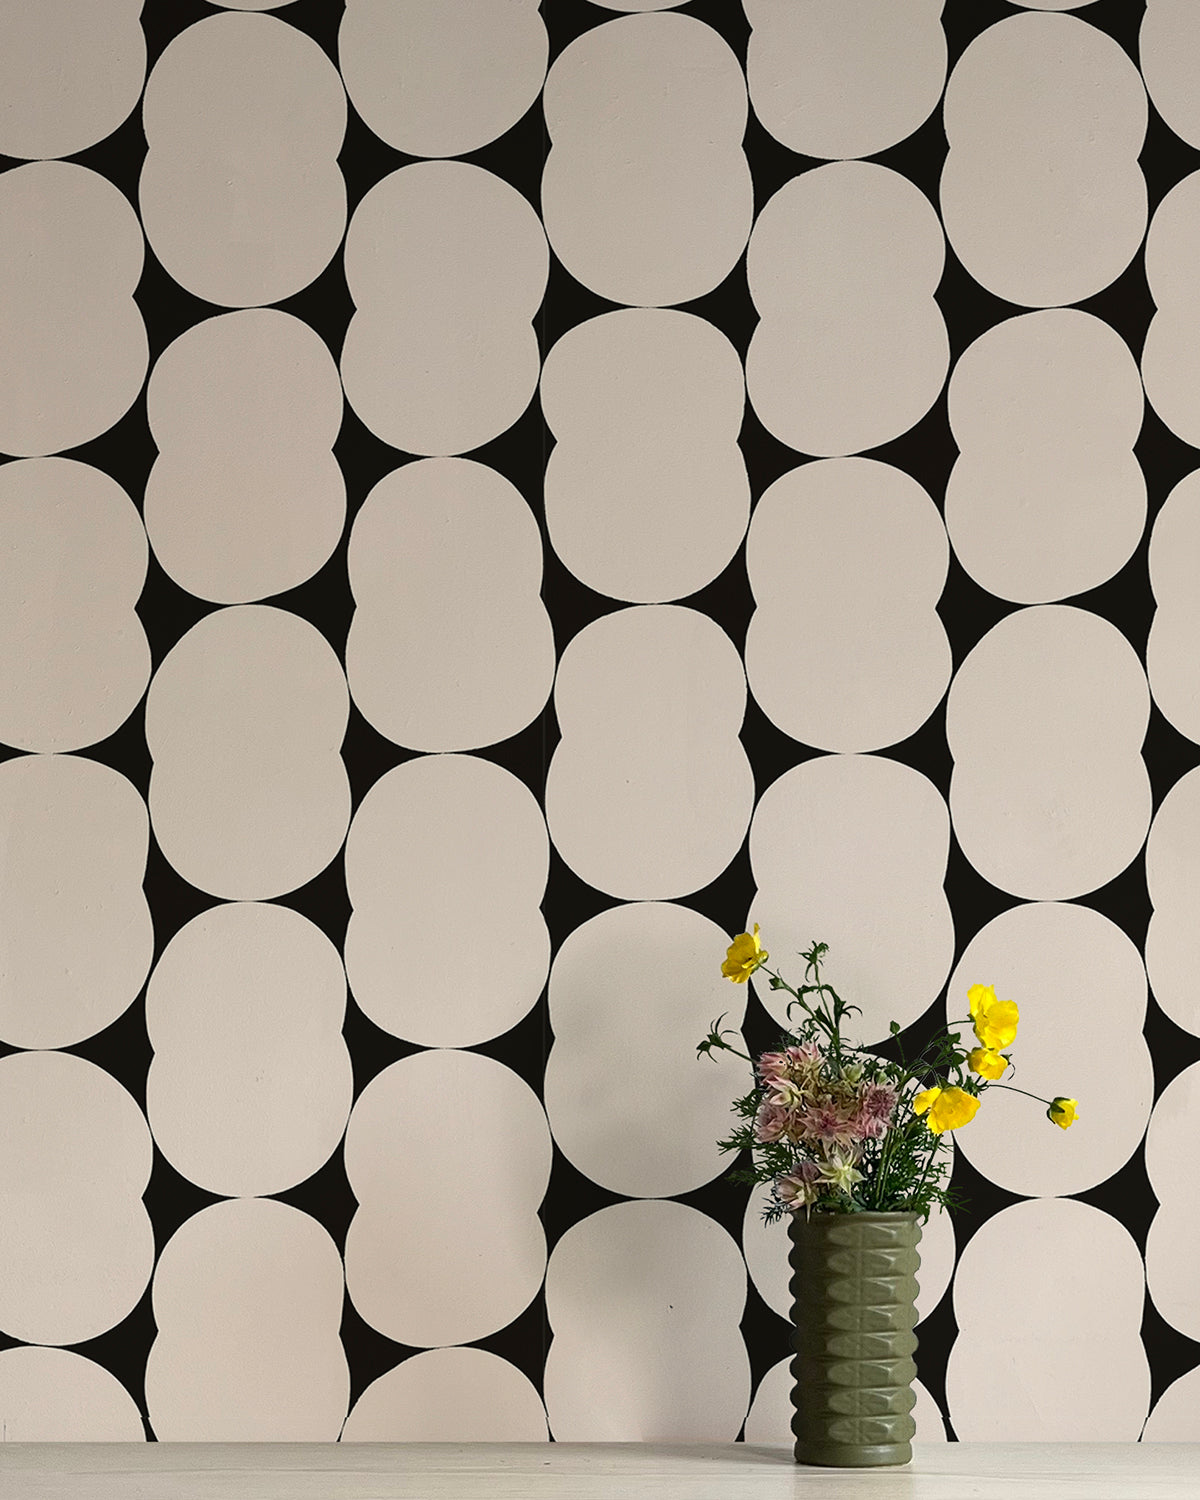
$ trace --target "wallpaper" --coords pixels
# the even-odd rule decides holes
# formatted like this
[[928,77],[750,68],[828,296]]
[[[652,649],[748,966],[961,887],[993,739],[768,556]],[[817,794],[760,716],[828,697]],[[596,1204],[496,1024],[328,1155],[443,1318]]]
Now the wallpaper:
[[996,1092],[954,1143],[963,1210],[931,1219],[922,1246],[918,1440],[1200,1440],[1200,1302],[1195,1181],[1200,1105],[1200,9],[1188,0],[291,0],[0,0],[0,1437],[10,1440],[789,1440],[787,1239],[717,1153],[746,1065],[694,1054],[718,1014],[757,1051],[778,1038],[779,997],[720,978],[726,944],[754,921],[783,971],[816,938],[868,1044],[961,1017],[975,982],[1021,1005],[1016,1086],[1081,1101],[1069,1134],[1024,1097]]

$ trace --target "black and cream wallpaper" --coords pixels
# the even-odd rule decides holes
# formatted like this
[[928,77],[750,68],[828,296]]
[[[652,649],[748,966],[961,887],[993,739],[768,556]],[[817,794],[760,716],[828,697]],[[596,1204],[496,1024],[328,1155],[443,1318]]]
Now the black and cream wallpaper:
[[758,1051],[777,1038],[778,997],[719,977],[729,936],[757,921],[777,962],[819,938],[868,1044],[959,1017],[976,982],[1021,1005],[1016,1085],[1081,1101],[1069,1134],[1021,1095],[994,1092],[954,1148],[965,1208],[928,1224],[923,1251],[918,1439],[1200,1440],[1200,990],[1200,7],[1188,0],[89,0],[0,0],[0,1426],[7,1440],[789,1440],[787,1240],[716,1153],[745,1065],[694,1054],[718,1013]]

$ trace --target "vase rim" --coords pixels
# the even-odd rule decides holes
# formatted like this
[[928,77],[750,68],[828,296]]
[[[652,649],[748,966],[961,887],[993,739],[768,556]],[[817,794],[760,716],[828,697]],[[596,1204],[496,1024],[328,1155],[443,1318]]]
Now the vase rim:
[[915,1218],[920,1217],[920,1210],[909,1210],[819,1211],[807,1216],[798,1212],[792,1215],[794,1221],[812,1220],[819,1219],[823,1220],[844,1219],[862,1220],[877,1219],[892,1219],[910,1217]]

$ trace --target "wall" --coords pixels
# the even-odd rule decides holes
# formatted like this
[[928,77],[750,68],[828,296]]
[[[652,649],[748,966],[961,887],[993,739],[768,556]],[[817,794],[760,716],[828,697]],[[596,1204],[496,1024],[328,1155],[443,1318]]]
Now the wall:
[[574,0],[242,1],[4,0],[0,18],[0,742],[0,1434],[28,1439],[787,1439],[785,1234],[764,1228],[716,1151],[742,1071],[695,1061],[694,1046],[722,1010],[755,1048],[774,1040],[773,1000],[718,976],[728,935],[757,919],[779,961],[817,936],[830,944],[829,978],[862,1007],[863,1041],[959,1015],[975,981],[1021,1003],[1018,1085],[1080,1098],[1080,1124],[1062,1135],[1027,1098],[997,1094],[958,1140],[955,1176],[969,1203],[926,1231],[918,1418],[923,1439],[1200,1438],[1193,1161],[1200,1124],[1198,679],[1200,16],[1169,0],[948,0]]

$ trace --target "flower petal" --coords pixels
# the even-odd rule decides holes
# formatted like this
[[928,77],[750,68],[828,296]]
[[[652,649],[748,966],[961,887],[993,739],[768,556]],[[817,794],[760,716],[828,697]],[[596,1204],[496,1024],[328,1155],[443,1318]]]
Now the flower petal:
[[770,957],[761,946],[758,935],[759,928],[756,922],[753,932],[737,934],[727,951],[727,956],[721,968],[722,975],[736,983],[744,983],[755,970]]
[[991,1081],[1000,1079],[1009,1066],[1007,1059],[991,1048],[979,1047],[974,1049],[968,1054],[967,1061],[968,1068],[979,1076]]
[[1077,1100],[1067,1097],[1059,1096],[1054,1099],[1047,1110],[1047,1117],[1065,1131],[1078,1119],[1077,1111]]
[[995,1004],[997,999],[994,987],[978,984],[970,987],[968,991],[968,998],[970,1010],[970,1014],[974,1019],[978,1014],[980,1009],[986,1006]]
[[980,1106],[980,1098],[956,1087],[943,1090],[930,1111],[927,1122],[930,1130],[936,1134],[956,1129],[970,1122]]

